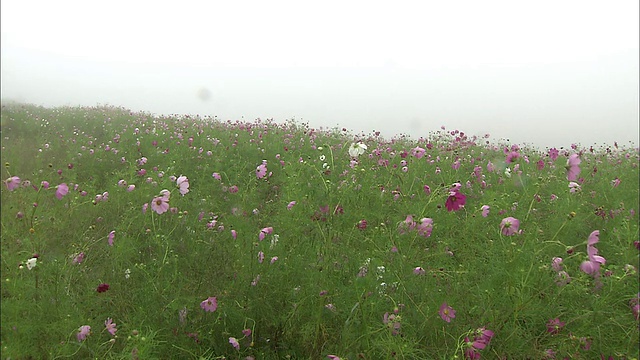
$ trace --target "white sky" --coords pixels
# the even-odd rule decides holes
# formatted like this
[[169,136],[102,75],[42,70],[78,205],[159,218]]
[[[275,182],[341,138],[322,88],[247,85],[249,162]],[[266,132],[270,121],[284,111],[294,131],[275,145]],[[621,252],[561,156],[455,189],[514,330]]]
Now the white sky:
[[[0,4],[2,98],[47,105],[110,104],[157,113],[186,113],[217,116],[223,120],[270,118],[281,121],[294,117],[316,127],[346,127],[355,131],[380,130],[387,138],[403,132],[417,138],[444,125],[473,134],[491,133],[494,140],[501,138],[543,146],[566,146],[575,141],[583,145],[640,142],[638,117],[639,37],[639,0],[437,1],[236,1],[50,1],[4,0]],[[200,89],[207,89],[212,96],[206,101],[197,95]]]

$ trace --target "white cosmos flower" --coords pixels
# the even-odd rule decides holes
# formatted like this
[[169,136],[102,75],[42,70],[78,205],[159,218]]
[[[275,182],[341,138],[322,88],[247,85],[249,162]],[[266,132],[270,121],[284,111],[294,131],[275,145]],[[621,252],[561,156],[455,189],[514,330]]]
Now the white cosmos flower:
[[33,257],[35,258],[31,258],[26,261],[26,265],[29,270],[33,269],[36,266],[37,262],[37,258]]
[[364,144],[360,142],[356,143],[353,143],[350,147],[348,151],[350,156],[353,157],[357,157],[363,154],[364,154],[365,150],[367,150],[367,145]]

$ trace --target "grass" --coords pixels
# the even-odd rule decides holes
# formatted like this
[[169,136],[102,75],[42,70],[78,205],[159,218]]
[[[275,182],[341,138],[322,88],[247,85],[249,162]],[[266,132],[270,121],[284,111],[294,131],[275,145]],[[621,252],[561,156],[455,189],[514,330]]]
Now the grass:
[[[2,187],[2,278],[1,343],[3,359],[322,359],[331,355],[346,359],[459,359],[476,357],[502,359],[638,359],[638,255],[639,151],[631,146],[575,146],[550,157],[555,149],[520,148],[442,129],[416,141],[402,136],[388,140],[373,134],[353,134],[343,129],[316,129],[292,121],[282,124],[260,119],[250,123],[192,116],[158,116],[110,106],[45,108],[26,104],[3,104],[1,113],[2,155],[6,180]],[[594,246],[606,262],[589,274],[580,269],[588,259],[587,241],[597,229],[600,237]],[[571,193],[565,165],[572,154],[580,156],[579,190]],[[457,182],[466,204],[451,211],[446,204]],[[169,210],[160,214],[154,209],[163,189],[170,191]],[[455,313],[448,323],[439,313],[445,302]],[[185,175],[189,191],[182,195],[175,179]],[[507,216],[520,221],[509,229],[500,226]],[[216,300],[216,311],[206,311],[201,303]],[[113,336],[104,325],[109,317],[117,327]],[[559,282],[559,270],[571,279],[568,283]],[[79,333],[80,326],[91,326],[89,334]],[[490,206],[489,215],[482,216],[482,205]],[[267,160],[263,178],[257,169]],[[108,291],[97,291],[100,284],[109,284]],[[360,148],[362,155],[349,155]]]

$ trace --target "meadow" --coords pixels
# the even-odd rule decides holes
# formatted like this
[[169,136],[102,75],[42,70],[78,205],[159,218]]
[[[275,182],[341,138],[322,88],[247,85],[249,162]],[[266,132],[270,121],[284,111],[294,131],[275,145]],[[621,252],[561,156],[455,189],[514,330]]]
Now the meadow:
[[386,140],[376,132],[358,134],[342,128],[316,129],[293,120],[280,123],[265,119],[245,122],[192,115],[159,116],[112,106],[47,108],[26,104],[4,103],[1,113],[3,183],[1,193],[1,351],[3,359],[612,359],[638,359],[639,320],[639,151],[636,144],[573,145],[569,148],[542,149],[492,141],[490,135],[473,135],[439,126],[419,140],[400,135]]

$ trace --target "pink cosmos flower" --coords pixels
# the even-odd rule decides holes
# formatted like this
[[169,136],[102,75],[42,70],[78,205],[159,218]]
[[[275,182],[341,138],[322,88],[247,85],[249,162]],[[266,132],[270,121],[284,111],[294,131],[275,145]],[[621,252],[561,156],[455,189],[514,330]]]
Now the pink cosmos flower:
[[167,211],[168,211],[169,207],[169,198],[164,196],[159,196],[157,197],[156,197],[152,200],[151,205],[152,210],[156,212],[157,214],[161,214]]
[[251,283],[251,286],[257,286],[258,283],[261,277],[259,276],[261,275],[257,275]]
[[113,246],[114,239],[115,235],[115,231],[111,231],[108,236],[108,242],[109,246]]
[[598,255],[598,249],[594,246],[599,240],[599,230],[594,230],[590,235],[587,242],[587,248],[588,260],[582,262],[580,266],[581,270],[586,273],[593,276],[597,276],[600,270],[600,266],[606,264],[606,259],[603,257]]
[[183,196],[189,192],[189,186],[188,177],[182,175],[176,179],[176,183],[179,189],[179,191]]
[[296,201],[292,201],[287,205],[287,209],[290,210],[296,205]]
[[107,330],[112,336],[116,336],[115,335],[117,331],[116,325],[111,318],[107,318],[104,323]]
[[366,230],[368,224],[366,219],[362,219],[357,223],[356,227],[361,230]]
[[267,167],[266,165],[267,161],[263,159],[263,163],[256,168],[256,175],[258,179],[261,179],[266,175],[267,171]]
[[267,234],[271,234],[273,231],[273,227],[266,227],[262,229],[261,228],[259,235],[259,240],[262,241],[263,241]]
[[239,350],[240,346],[236,338],[234,337],[229,337],[229,343],[237,350]]
[[416,147],[411,150],[411,155],[412,155],[419,159],[423,157],[425,155],[426,151],[426,150],[420,147]]
[[416,275],[424,275],[426,273],[424,269],[421,267],[416,267],[415,269],[414,267],[413,273]]
[[13,176],[4,181],[9,191],[12,191],[19,187],[21,183],[21,179],[19,177],[15,176]]
[[259,263],[263,263],[265,255],[264,254],[262,251],[259,251],[258,255],[258,259]]
[[127,187],[127,191],[130,192],[134,190],[135,188],[135,184],[132,184]]
[[519,220],[512,217],[508,217],[503,219],[500,225],[502,232],[503,235],[510,236],[518,233],[519,229],[520,222]]
[[563,266],[562,265],[563,259],[559,257],[554,257],[552,260],[552,267],[554,271],[559,272],[563,270]]
[[459,210],[465,205],[466,201],[466,196],[463,194],[458,190],[451,190],[449,196],[446,201],[445,203],[445,207],[446,207],[448,211],[457,211]]
[[215,172],[212,175],[213,178],[217,180],[221,180],[221,177],[219,173]]
[[580,171],[579,164],[580,166],[581,160],[578,154],[573,154],[568,157],[566,168],[567,170],[567,180],[570,181],[575,181],[579,175]]
[[512,151],[508,153],[506,157],[505,162],[508,164],[512,163],[512,162],[520,157],[520,155],[519,153],[515,151]]
[[579,191],[580,191],[581,187],[578,183],[572,181],[570,182],[569,182],[568,186],[570,190],[570,193],[575,193]]
[[77,336],[78,341],[80,342],[84,341],[89,334],[90,334],[91,328],[89,325],[83,325],[85,326],[81,326],[78,331]]
[[484,205],[481,207],[482,215],[483,217],[487,217],[490,211],[490,206],[486,205]]
[[327,355],[327,358],[330,360],[341,360],[340,357],[339,357],[335,355]]
[[235,230],[231,230],[231,234],[233,239],[236,240],[237,238],[237,231]]
[[208,297],[206,300],[202,301],[200,305],[202,309],[203,309],[207,312],[215,312],[217,308],[217,298],[215,297]]
[[419,235],[425,237],[430,237],[431,234],[433,229],[433,220],[430,218],[423,218],[420,220],[421,222],[416,228]]
[[429,186],[428,185],[424,185],[423,189],[426,195],[430,195],[431,194],[431,190]]
[[404,234],[408,232],[413,230],[416,226],[416,222],[413,219],[412,215],[407,215],[405,221],[401,222],[398,227],[398,230],[400,234]]
[[558,317],[554,319],[550,319],[546,325],[547,327],[547,331],[551,334],[557,334],[561,328],[565,326],[565,323],[560,321]]
[[69,189],[66,183],[62,183],[57,186],[56,194],[55,195],[58,200],[61,200],[64,196],[68,194]]
[[81,252],[75,256],[72,262],[74,264],[80,264],[84,260],[85,254],[84,252]]
[[439,310],[439,314],[442,319],[447,322],[451,322],[451,319],[455,318],[455,315],[456,311],[445,302],[441,305],[441,306]]

